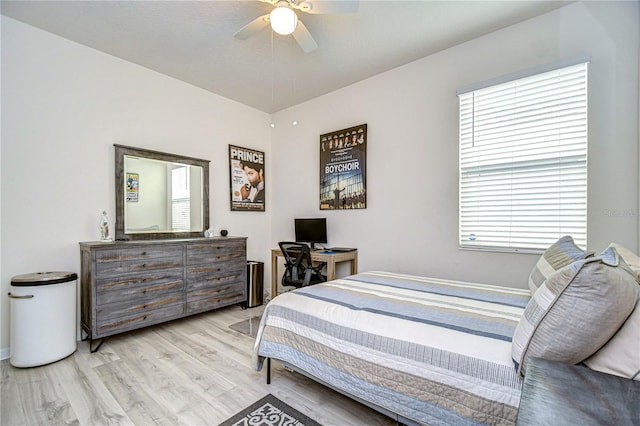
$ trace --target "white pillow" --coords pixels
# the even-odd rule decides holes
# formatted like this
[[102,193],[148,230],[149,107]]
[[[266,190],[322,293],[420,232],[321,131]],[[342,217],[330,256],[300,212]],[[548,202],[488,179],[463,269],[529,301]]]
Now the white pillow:
[[640,257],[630,250],[623,246],[614,242],[613,242],[608,246],[615,248],[617,252],[620,256],[631,269],[636,278],[637,281],[640,282]]
[[592,356],[584,361],[584,364],[591,369],[623,377],[640,381],[640,301],[630,316],[614,336],[599,350]]

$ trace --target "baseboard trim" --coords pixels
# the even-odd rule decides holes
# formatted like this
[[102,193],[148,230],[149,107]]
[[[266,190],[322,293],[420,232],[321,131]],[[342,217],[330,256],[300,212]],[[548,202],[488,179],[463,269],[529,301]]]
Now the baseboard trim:
[[10,356],[10,348],[3,348],[1,349],[0,350],[0,360],[4,360],[9,358]]

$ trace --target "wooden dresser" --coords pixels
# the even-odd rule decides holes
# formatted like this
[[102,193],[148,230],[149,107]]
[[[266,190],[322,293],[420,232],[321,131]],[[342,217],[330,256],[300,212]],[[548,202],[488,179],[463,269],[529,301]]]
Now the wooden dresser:
[[116,334],[246,301],[246,237],[217,237],[177,240],[162,240],[115,242],[80,242],[81,256],[81,328],[90,340],[99,339]]

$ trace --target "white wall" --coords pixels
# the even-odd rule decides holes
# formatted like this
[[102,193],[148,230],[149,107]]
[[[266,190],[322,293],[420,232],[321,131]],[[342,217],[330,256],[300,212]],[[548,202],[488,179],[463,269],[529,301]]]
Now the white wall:
[[[327,216],[330,245],[359,247],[359,270],[382,270],[524,287],[531,269],[540,255],[462,251],[457,246],[458,210],[458,104],[456,89],[469,84],[586,53],[592,56],[589,74],[588,247],[600,251],[614,240],[634,250],[638,249],[638,84],[639,3],[635,2],[589,2],[575,4],[441,52],[281,112],[274,116],[276,125],[272,142],[273,202],[279,213],[272,218],[272,244],[293,237],[293,218],[297,216]],[[319,134],[357,125],[368,122],[367,209],[351,211],[318,211],[319,164]],[[294,128],[290,124],[294,118],[300,123]]]
[[114,143],[151,149],[211,160],[210,173],[211,220],[215,230],[228,229],[230,234],[248,236],[248,258],[267,262],[269,241],[269,213],[231,213],[229,209],[229,186],[228,143],[270,152],[270,116],[264,113],[138,66],[47,33],[2,16],[2,153],[1,174],[2,220],[0,321],[2,357],[8,356],[9,336],[9,303],[10,277],[24,273],[49,270],[67,270],[80,273],[80,255],[78,242],[97,240],[99,236],[98,225],[101,211],[105,209],[115,219],[114,172]]
[[166,163],[137,158],[124,158],[124,170],[129,172],[134,171],[138,174],[139,181],[145,184],[139,184],[138,194],[138,198],[136,202],[124,201],[124,212],[126,217],[125,230],[129,229],[132,230],[153,227],[157,227],[156,229],[164,230],[171,229],[171,225],[168,221],[169,210],[167,200],[169,196],[167,191],[168,183],[168,173],[170,173],[170,168]]

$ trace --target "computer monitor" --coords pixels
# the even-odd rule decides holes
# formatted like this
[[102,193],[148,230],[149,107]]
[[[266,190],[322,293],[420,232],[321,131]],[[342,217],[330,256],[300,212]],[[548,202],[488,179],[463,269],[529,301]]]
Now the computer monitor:
[[298,242],[310,243],[311,248],[315,250],[315,243],[327,243],[327,235],[326,218],[297,218],[294,219],[295,225],[295,241]]

